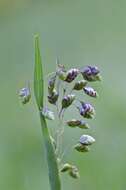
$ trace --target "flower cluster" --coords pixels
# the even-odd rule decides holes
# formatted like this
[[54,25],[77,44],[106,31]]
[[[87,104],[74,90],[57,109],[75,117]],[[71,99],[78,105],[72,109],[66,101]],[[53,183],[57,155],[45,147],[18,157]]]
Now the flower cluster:
[[[48,84],[48,94],[47,98],[49,103],[57,107],[57,114],[58,118],[61,122],[62,119],[62,124],[71,128],[87,129],[91,128],[85,120],[94,118],[95,114],[95,110],[93,106],[89,103],[84,101],[85,100],[78,100],[74,92],[78,92],[82,91],[83,92],[81,93],[94,98],[98,97],[98,93],[92,87],[87,84],[90,82],[97,81],[101,81],[101,77],[99,69],[95,66],[88,66],[82,69],[75,68],[71,68],[68,72],[64,66],[59,64],[56,66],[58,66],[56,70],[53,74],[49,79]],[[74,146],[73,146],[76,151],[84,153],[85,152],[87,152],[91,149],[89,148],[95,141],[95,140],[92,136],[85,134],[83,134],[78,140]],[[61,162],[61,167],[60,171],[63,172],[67,172],[70,176],[74,178],[78,178],[79,176],[79,172],[76,166],[68,163],[62,164]],[[78,111],[78,118],[72,118],[68,121],[64,121],[64,114],[65,110],[69,108],[73,104]],[[61,140],[62,128],[60,128],[61,132],[57,133],[57,137],[56,139],[51,136],[50,137],[51,140],[56,153],[57,158],[58,159],[60,164],[60,156],[61,155],[57,154],[59,147],[59,140]],[[30,90],[29,88],[24,88],[20,90],[19,95],[22,99],[22,103],[25,104],[29,101],[31,97]],[[53,120],[55,119],[55,114],[49,108],[45,107],[40,112],[46,119]],[[64,86],[68,88],[70,83],[72,83],[72,90],[71,88],[68,93]],[[82,80],[77,80],[78,76],[78,75],[82,76]]]
[[[94,118],[95,113],[95,109],[94,108],[90,103],[82,101],[79,100],[79,105],[76,105],[76,101],[78,104],[77,96],[73,93],[76,91],[81,91],[85,94],[89,96],[94,98],[98,97],[98,93],[92,87],[88,86],[88,82],[99,81],[101,78],[99,69],[95,66],[88,66],[83,69],[73,68],[67,71],[65,67],[62,65],[58,65],[58,67],[53,77],[50,78],[48,84],[48,102],[52,104],[54,104],[57,102],[58,109],[59,111],[57,114],[60,120],[61,115],[63,116],[64,111],[68,108],[73,104],[77,109],[80,116],[81,117],[76,119],[74,118],[64,122],[63,121],[64,125],[71,127],[69,128],[73,128],[88,129],[90,128],[88,124],[84,119],[90,119]],[[74,145],[74,149],[78,151],[79,152],[87,152],[90,150],[89,146],[90,146],[96,141],[93,137],[89,135],[83,134],[78,141],[77,144]],[[78,178],[79,176],[79,172],[76,166],[67,163],[63,164],[60,171],[63,172],[68,172],[69,175],[74,178]],[[57,82],[55,81],[59,81],[66,86],[69,87],[69,83],[73,83],[73,86],[69,93],[66,94],[66,90],[62,89],[59,90],[59,95],[55,89],[57,89]],[[80,75],[82,76],[82,80],[77,80],[79,74]],[[61,95],[62,93],[63,97]]]

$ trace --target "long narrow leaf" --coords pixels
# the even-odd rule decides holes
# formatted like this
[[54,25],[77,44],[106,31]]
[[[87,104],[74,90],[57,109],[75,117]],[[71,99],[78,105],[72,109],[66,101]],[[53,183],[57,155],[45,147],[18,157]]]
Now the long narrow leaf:
[[[45,118],[40,112],[41,128],[42,126],[43,137],[45,145],[46,150],[47,162],[48,164],[49,178],[51,190],[60,190],[61,188],[59,174],[58,168],[57,161],[54,149],[52,144],[51,141]],[[34,80],[34,91],[39,111],[41,110],[39,109],[43,108],[43,94],[44,89],[43,82],[43,73],[41,59],[39,45],[39,40],[37,35],[35,38],[35,63]]]
[[36,34],[35,39],[35,61],[34,76],[34,91],[36,99],[37,104],[39,109],[41,109],[43,106],[43,96],[44,92],[43,89],[44,91],[43,84],[43,73],[42,69],[41,58],[39,46],[39,38]]

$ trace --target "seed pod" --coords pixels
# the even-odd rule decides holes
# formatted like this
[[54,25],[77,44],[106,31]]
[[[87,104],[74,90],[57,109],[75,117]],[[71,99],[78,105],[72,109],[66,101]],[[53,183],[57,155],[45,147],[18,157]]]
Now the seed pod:
[[84,92],[88,95],[92,97],[96,97],[94,98],[98,97],[98,93],[91,87],[86,87],[82,89],[85,91]]
[[73,88],[75,90],[81,90],[87,85],[87,81],[83,80],[76,82]]
[[92,136],[88,135],[82,135],[79,140],[79,143],[83,145],[88,145],[86,146],[91,145],[95,142],[95,140]]
[[84,145],[80,143],[77,144],[73,147],[79,152],[88,152],[90,150],[88,146],[86,145]]
[[29,102],[31,97],[30,89],[27,87],[26,88],[22,88],[19,92],[19,96],[21,97],[22,104],[25,104]]
[[99,69],[95,66],[88,66],[82,70],[81,73],[84,79],[91,82],[96,81],[100,79],[100,77],[99,73],[100,73]]
[[95,111],[92,105],[88,103],[81,102],[81,105],[83,105],[79,108],[80,114],[81,115],[86,118],[90,118],[88,119],[93,118],[94,118],[95,112]]
[[66,96],[62,99],[62,109],[65,108],[69,107],[73,102],[75,99],[75,95],[71,94]]
[[49,103],[53,104],[57,104],[56,103],[58,99],[59,95],[55,89],[54,88],[52,92],[48,97],[48,99]]
[[76,166],[72,166],[72,167],[69,172],[69,175],[73,178],[78,179],[80,177],[78,169]]
[[45,108],[42,109],[41,113],[46,119],[50,120],[54,120],[55,119],[54,114],[52,111],[45,107]]
[[79,70],[75,68],[72,68],[74,69],[70,69],[66,74],[66,78],[65,81],[69,83],[73,81],[77,76],[79,74]]
[[65,163],[62,167],[60,171],[62,172],[66,172],[69,171],[72,167],[73,166],[68,163]]
[[56,75],[52,77],[51,77],[49,81],[48,82],[48,90],[49,94],[52,94],[53,91],[55,86],[56,79]]
[[85,122],[81,120],[72,119],[74,120],[67,121],[67,125],[74,128],[77,127],[81,128],[82,129],[88,129],[89,127],[89,125]]

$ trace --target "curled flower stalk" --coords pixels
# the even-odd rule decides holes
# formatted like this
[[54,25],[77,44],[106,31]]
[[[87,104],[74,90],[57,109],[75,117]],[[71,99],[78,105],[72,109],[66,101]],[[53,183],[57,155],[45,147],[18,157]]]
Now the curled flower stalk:
[[[84,101],[84,96],[89,96],[93,98],[98,98],[98,93],[88,84],[91,82],[95,82],[101,80],[100,70],[95,66],[87,66],[82,69],[76,68],[72,68],[67,70],[64,65],[59,64],[59,60],[57,58],[57,66],[55,72],[53,72],[53,75],[49,75],[48,86],[48,96],[47,94],[48,105],[45,106],[43,101],[44,95],[44,81],[43,70],[39,46],[39,40],[37,35],[35,38],[35,56],[34,79],[34,92],[40,118],[41,125],[45,147],[48,167],[49,178],[50,186],[51,190],[61,190],[60,173],[67,173],[71,177],[75,179],[80,178],[79,170],[75,164],[71,163],[64,163],[62,155],[64,155],[63,145],[63,134],[66,127],[68,127],[72,130],[80,130],[84,131],[90,128],[86,120],[93,119],[95,115],[95,108],[89,103]],[[95,141],[95,138],[83,132],[80,138],[73,144],[72,148],[75,149],[75,152],[86,153],[84,152],[89,152],[90,148]],[[19,95],[23,104],[28,103],[31,99],[30,87],[26,87],[19,90]],[[47,124],[47,120],[52,120],[52,124],[57,117],[59,124],[57,131],[52,134],[50,132]],[[71,115],[69,114],[70,119],[66,121],[64,118],[65,111],[73,105],[75,108],[76,118],[71,118]],[[80,92],[82,95],[82,100],[78,100],[77,96]],[[57,112],[49,108],[49,105],[56,107]],[[82,80],[78,80],[78,76],[82,76]],[[76,101],[79,104],[75,105]],[[57,136],[52,135],[54,134]],[[71,84],[72,82],[72,88]]]

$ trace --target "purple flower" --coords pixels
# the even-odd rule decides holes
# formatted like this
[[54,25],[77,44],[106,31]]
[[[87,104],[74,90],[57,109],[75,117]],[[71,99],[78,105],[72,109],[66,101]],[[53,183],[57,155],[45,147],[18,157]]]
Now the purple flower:
[[52,77],[51,77],[48,82],[48,91],[50,95],[54,89],[56,80],[56,75]]
[[93,66],[94,67],[89,66],[90,70],[91,70],[92,74],[96,75],[100,73],[99,69],[97,68],[99,67]]
[[57,101],[59,96],[58,92],[54,89],[53,89],[52,93],[48,95],[48,99],[49,103],[54,104],[55,105]]
[[99,76],[100,71],[99,71],[98,67],[94,66],[88,66],[82,70],[81,73],[84,79],[91,82],[92,81],[96,81],[101,79],[100,74]]
[[67,72],[65,81],[69,83],[73,81],[77,76],[79,74],[79,70],[75,68],[71,69]]
[[91,87],[87,87],[83,88],[84,92],[88,95],[92,97],[95,97],[95,99],[98,95],[96,91]]
[[23,88],[19,91],[19,95],[21,98],[22,103],[25,104],[29,102],[31,97],[30,88],[26,87],[24,88]]
[[90,104],[88,103],[81,102],[81,107],[79,107],[80,115],[81,115],[86,118],[93,118],[95,113],[94,107]]
[[62,99],[62,108],[66,108],[70,106],[73,102],[75,99],[75,95],[74,94],[70,94],[66,96]]

